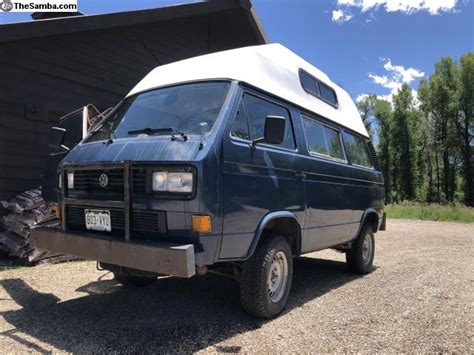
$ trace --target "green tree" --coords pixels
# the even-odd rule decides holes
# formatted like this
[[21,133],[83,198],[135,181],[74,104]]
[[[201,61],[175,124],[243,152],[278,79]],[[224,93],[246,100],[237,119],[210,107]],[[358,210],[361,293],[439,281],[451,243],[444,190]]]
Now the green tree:
[[434,73],[426,80],[421,80],[418,89],[417,101],[413,96],[410,87],[405,83],[393,98],[393,104],[379,99],[374,95],[368,95],[357,105],[366,128],[378,130],[374,133],[378,139],[377,149],[386,186],[386,198],[388,202],[396,202],[404,200],[417,200],[431,202],[451,202],[464,200],[468,204],[474,204],[474,163],[473,159],[474,117],[474,53],[468,53],[460,58],[459,63],[448,57],[442,58],[435,66]]
[[360,115],[365,126],[371,138],[373,139],[374,130],[372,126],[375,119],[374,114],[374,108],[378,100],[376,94],[371,94],[365,96],[359,101],[357,105]]
[[473,149],[472,142],[474,134],[474,53],[471,52],[465,55],[460,58],[460,80],[461,84],[460,103],[459,107],[460,111],[459,129],[462,137],[463,168],[465,201],[470,204],[474,204],[474,184],[473,175],[474,177]]
[[424,200],[428,202],[440,202],[440,175],[439,164],[436,164],[438,155],[437,148],[434,141],[434,129],[429,100],[430,93],[429,83],[425,80],[421,80],[418,89],[418,95],[420,115],[420,137],[421,141],[420,162],[425,165],[424,169],[425,173],[421,179],[427,180],[424,185]]
[[377,152],[379,159],[382,172],[384,176],[385,184],[385,193],[387,202],[392,202],[392,154],[391,141],[392,119],[393,114],[391,104],[387,101],[377,99],[373,108],[373,112],[378,124],[378,139]]
[[417,111],[413,106],[413,98],[410,87],[405,83],[397,94],[393,96],[394,105],[393,114],[393,123],[391,131],[393,163],[393,187],[396,193],[397,200],[411,200],[416,199],[417,195],[418,174],[419,142],[419,123],[418,125],[419,116]]
[[[459,71],[457,65],[450,57],[444,57],[435,66],[435,73],[429,78],[429,103],[431,114],[433,118],[435,144],[439,147],[442,164],[441,185],[445,200],[449,202],[453,202],[456,189],[456,171],[459,164],[459,156],[460,142],[458,132],[458,111],[460,90]],[[439,167],[441,164],[437,161]]]

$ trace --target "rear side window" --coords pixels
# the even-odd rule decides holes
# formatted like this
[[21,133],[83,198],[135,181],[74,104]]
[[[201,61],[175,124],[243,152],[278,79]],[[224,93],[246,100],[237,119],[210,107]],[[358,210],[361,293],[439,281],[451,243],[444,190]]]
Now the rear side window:
[[[231,129],[231,135],[234,137],[243,139],[254,140],[263,137],[265,121],[266,117],[270,115],[284,117],[286,121],[285,126],[285,132],[284,141],[278,146],[288,149],[295,150],[295,142],[294,135],[289,112],[286,108],[268,101],[249,94],[244,94],[243,99],[239,107],[238,112]],[[248,126],[246,129],[246,121],[244,112],[246,112],[248,121]]]
[[320,83],[320,90],[322,99],[327,102],[334,106],[338,105],[337,104],[337,100],[336,95],[333,89],[332,89],[328,86],[322,83]]
[[367,143],[368,151],[372,159],[372,162],[374,166],[377,170],[380,170],[380,164],[374,147],[371,141],[370,141]]
[[320,99],[333,106],[337,107],[338,105],[337,96],[334,90],[329,86],[325,84],[321,81],[317,79],[305,71],[300,69],[299,74],[300,78],[300,82],[304,90],[310,94]]
[[340,135],[338,131],[325,125],[306,116],[302,116],[303,124],[309,152],[313,154],[317,154],[326,156],[340,160],[345,160],[345,158]]
[[350,159],[353,164],[370,168],[374,167],[370,159],[367,147],[365,141],[361,138],[353,135],[347,132],[343,133],[344,140],[346,144],[347,152]]
[[318,81],[303,71],[301,71],[300,74],[300,78],[302,87],[308,92],[313,95],[317,97],[320,97],[320,93],[319,88]]

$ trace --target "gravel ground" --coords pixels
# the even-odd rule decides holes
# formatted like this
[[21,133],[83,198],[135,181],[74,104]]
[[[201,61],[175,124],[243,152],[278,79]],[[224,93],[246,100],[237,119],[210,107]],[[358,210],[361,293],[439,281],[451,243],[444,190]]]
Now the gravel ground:
[[153,285],[140,289],[125,289],[115,283],[109,273],[97,271],[93,262],[74,262],[58,265],[45,265],[32,268],[12,268],[5,265],[0,270],[0,348],[2,353],[65,351],[70,352],[225,352],[431,352],[474,352],[473,266],[474,224],[389,220],[388,231],[376,234],[375,271],[363,278],[347,273],[343,255],[330,251],[315,253],[296,261],[294,282],[287,310],[278,318],[268,321],[256,320],[244,314],[239,305],[238,286],[232,279],[211,275],[189,279],[163,278]]

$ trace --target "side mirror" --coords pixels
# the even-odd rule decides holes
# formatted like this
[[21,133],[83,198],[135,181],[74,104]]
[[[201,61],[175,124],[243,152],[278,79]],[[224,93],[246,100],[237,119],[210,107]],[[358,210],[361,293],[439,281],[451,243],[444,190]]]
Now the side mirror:
[[67,148],[64,146],[64,142],[66,131],[64,128],[56,127],[52,127],[50,131],[49,143],[49,147],[51,148],[58,149],[62,149]]
[[91,120],[89,109],[89,105],[83,107],[82,118],[82,138],[85,138],[87,135],[89,127]]
[[265,120],[264,137],[256,139],[252,142],[252,146],[258,143],[266,143],[273,144],[277,145],[282,143],[284,139],[286,121],[285,117],[279,116],[267,116]]

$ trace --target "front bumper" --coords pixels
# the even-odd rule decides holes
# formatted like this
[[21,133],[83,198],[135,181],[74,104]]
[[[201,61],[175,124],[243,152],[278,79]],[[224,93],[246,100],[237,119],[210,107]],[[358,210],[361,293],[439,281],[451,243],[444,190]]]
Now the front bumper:
[[140,270],[180,277],[189,278],[195,274],[196,264],[193,244],[180,245],[165,243],[140,243],[112,238],[83,232],[79,233],[66,232],[58,228],[39,227],[32,230],[31,234],[35,247],[55,252],[77,256],[83,258]]

